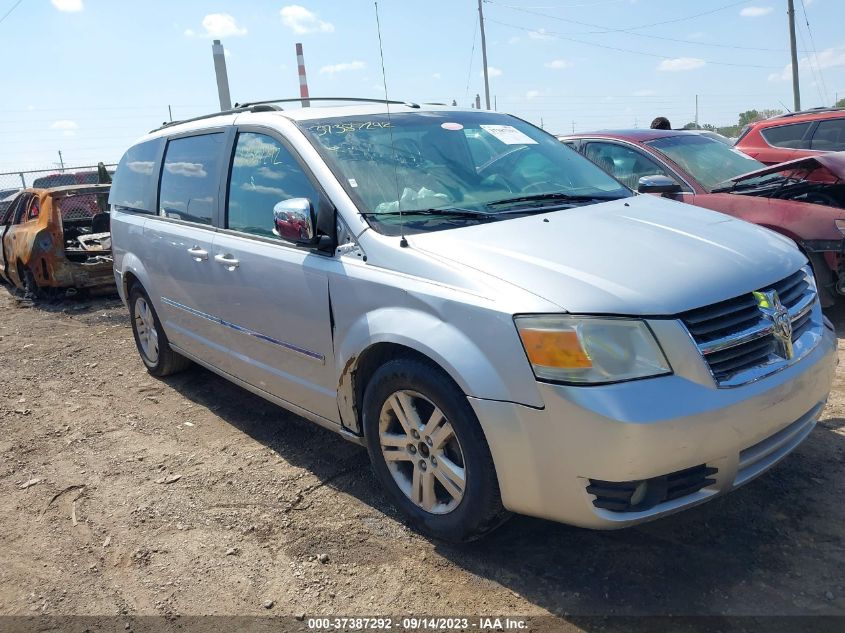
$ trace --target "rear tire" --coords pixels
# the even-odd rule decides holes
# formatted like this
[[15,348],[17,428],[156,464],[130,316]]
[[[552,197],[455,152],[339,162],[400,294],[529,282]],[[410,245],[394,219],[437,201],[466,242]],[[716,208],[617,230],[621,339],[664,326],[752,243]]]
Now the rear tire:
[[474,540],[499,526],[510,516],[502,505],[495,467],[484,434],[466,397],[448,376],[434,364],[411,358],[400,358],[386,363],[375,372],[366,387],[363,402],[363,425],[368,452],[376,475],[414,527],[427,534],[446,541],[463,542]]
[[34,274],[30,268],[20,263],[18,265],[19,276],[23,285],[24,295],[24,299],[30,300],[34,301],[42,297],[43,293],[37,282]]
[[149,297],[139,284],[134,284],[131,289],[129,295],[130,314],[133,334],[138,351],[144,364],[151,375],[158,377],[163,377],[185,370],[191,365],[191,361],[171,349],[168,340]]

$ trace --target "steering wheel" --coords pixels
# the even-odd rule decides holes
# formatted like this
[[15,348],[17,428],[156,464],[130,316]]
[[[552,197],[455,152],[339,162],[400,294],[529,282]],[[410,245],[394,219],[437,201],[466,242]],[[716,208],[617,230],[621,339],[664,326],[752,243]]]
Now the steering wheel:
[[494,157],[485,163],[478,167],[477,172],[478,176],[482,176],[488,171],[505,159],[514,157],[513,156],[517,153],[526,149],[527,145],[519,145],[507,150],[504,152]]

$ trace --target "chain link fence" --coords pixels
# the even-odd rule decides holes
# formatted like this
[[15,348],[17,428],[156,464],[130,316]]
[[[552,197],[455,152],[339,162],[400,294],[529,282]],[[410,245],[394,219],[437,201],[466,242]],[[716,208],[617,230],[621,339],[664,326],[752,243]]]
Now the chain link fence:
[[[51,187],[80,184],[96,184],[98,180],[98,165],[86,165],[84,166],[45,169],[7,172],[0,173],[0,200],[12,194],[21,189],[29,187]],[[116,167],[116,163],[105,165],[109,172],[113,173]]]

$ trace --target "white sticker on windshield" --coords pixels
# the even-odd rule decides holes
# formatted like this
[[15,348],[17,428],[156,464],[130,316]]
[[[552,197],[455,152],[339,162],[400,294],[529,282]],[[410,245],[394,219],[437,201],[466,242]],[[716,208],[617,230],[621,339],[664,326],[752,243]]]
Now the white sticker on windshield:
[[357,188],[358,186],[356,179],[352,178],[351,177],[348,181],[349,185],[354,188]]
[[731,147],[731,151],[746,159],[752,160],[756,160],[754,158],[748,155],[737,149]]
[[537,142],[519,130],[512,126],[508,125],[485,125],[483,123],[480,127],[505,144],[509,145],[520,144],[537,144]]

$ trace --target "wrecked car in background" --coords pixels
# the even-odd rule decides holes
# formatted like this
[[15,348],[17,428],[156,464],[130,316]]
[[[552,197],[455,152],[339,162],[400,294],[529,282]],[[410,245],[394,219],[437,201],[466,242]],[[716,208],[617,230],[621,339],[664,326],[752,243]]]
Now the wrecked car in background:
[[114,285],[107,199],[110,184],[65,186],[48,189],[27,189],[19,193],[0,217],[0,276],[14,286],[25,291],[26,295],[34,298],[59,288],[86,289],[97,291],[113,289]]
[[769,228],[794,240],[812,264],[823,307],[831,306],[838,295],[845,294],[845,171],[845,152],[821,154],[769,167],[715,140],[685,131],[650,130],[627,130],[565,135],[558,138],[583,154],[626,185],[642,193],[655,193],[683,202],[717,211]]

